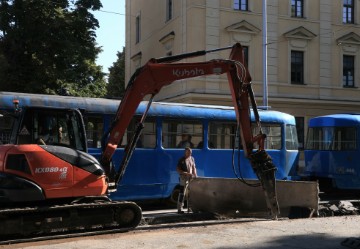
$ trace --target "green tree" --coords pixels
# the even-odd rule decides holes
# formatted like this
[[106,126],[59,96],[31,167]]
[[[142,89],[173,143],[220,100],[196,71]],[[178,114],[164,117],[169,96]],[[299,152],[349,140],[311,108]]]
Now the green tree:
[[106,92],[106,84],[101,66],[97,66],[95,62],[97,55],[101,52],[101,48],[97,46],[95,30],[100,24],[90,11],[99,10],[102,6],[100,0],[0,0],[0,65],[6,66],[0,70],[0,90],[7,91],[56,94],[61,88],[67,88],[72,96],[103,96]]
[[115,98],[119,98],[123,96],[125,89],[125,49],[123,46],[123,51],[117,53],[117,59],[109,69],[109,75],[107,89],[108,97]]

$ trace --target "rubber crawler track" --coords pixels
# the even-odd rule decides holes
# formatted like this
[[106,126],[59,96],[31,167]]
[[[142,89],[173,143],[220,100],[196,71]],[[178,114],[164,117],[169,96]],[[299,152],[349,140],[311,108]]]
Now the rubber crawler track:
[[0,241],[18,238],[41,236],[46,236],[60,232],[87,231],[111,228],[126,231],[130,230],[138,226],[142,218],[142,212],[140,207],[136,204],[132,202],[118,201],[99,202],[70,204],[61,205],[18,208],[0,209],[0,222],[3,226],[0,226]]

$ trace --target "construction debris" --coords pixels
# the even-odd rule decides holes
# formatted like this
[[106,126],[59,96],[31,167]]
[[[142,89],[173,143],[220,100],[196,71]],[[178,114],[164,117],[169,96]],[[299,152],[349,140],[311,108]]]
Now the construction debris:
[[319,216],[322,217],[334,216],[349,215],[358,215],[359,213],[359,208],[355,207],[353,203],[350,201],[331,201],[327,203],[323,203],[319,205]]

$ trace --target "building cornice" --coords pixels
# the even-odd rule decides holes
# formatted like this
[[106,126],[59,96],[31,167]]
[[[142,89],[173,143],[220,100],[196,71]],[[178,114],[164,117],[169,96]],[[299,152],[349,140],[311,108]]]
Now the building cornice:
[[310,40],[317,36],[316,35],[307,29],[302,26],[299,27],[294,29],[287,32],[283,34],[286,38],[291,39],[299,39]]
[[340,37],[336,40],[338,45],[360,45],[360,36],[353,32],[351,32],[345,35]]
[[260,32],[261,30],[248,22],[244,20],[243,21],[233,24],[225,28],[228,32],[248,33],[252,34],[256,34]]
[[164,36],[160,39],[159,38],[159,42],[164,44],[170,40],[173,40],[175,37],[175,32],[173,31],[169,33]]
[[137,53],[130,58],[132,60],[136,60],[142,57],[142,52],[139,52]]

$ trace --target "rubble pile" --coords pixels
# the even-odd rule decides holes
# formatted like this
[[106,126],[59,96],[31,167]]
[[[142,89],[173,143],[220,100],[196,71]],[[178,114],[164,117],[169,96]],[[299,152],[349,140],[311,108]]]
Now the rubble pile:
[[320,204],[319,207],[319,216],[322,217],[334,216],[353,215],[359,215],[360,211],[359,212],[359,207],[356,207],[352,202],[348,201],[332,201],[334,202],[329,202],[325,204]]

